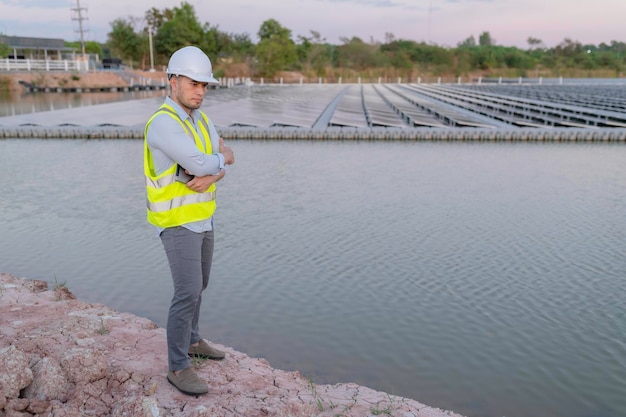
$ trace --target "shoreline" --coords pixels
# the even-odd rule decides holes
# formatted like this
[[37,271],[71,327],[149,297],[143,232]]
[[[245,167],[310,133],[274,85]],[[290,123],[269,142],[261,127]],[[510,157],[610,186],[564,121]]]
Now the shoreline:
[[195,371],[209,382],[209,394],[200,397],[186,396],[167,383],[167,355],[165,330],[147,319],[127,313],[121,313],[103,305],[79,301],[63,284],[49,290],[47,282],[16,277],[7,273],[0,273],[0,368],[7,370],[0,377],[0,414],[8,417],[47,416],[159,416],[198,417],[202,416],[355,417],[380,414],[407,417],[463,417],[453,412],[430,407],[414,400],[389,394],[351,383],[328,385],[315,384],[297,372],[273,369],[265,359],[250,357],[229,347],[211,341],[228,355],[223,361],[194,361]]
[[0,72],[0,79],[7,79],[8,92],[14,94],[30,92],[70,92],[129,91],[143,89],[165,89],[167,85],[167,79],[164,72],[148,72],[136,70],[127,71],[128,75],[125,79],[119,71],[98,71],[75,74],[70,72],[40,72],[34,71]]

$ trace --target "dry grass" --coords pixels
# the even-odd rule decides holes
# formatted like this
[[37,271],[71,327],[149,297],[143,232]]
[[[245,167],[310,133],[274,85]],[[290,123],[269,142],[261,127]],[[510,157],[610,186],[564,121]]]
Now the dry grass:
[[[22,81],[43,88],[97,88],[124,87],[130,84],[121,74],[114,72],[89,72],[85,73],[67,72],[34,72],[17,72],[0,75],[0,91],[8,91],[13,92],[22,91],[23,89],[19,82]],[[151,79],[153,83],[157,83],[166,82],[166,75],[162,72],[153,72],[133,70],[128,72],[132,73],[136,83],[141,83],[141,79]]]
[[[18,81],[23,81],[42,88],[100,88],[123,87],[129,86],[128,78],[124,78],[120,73],[109,71],[81,73],[71,72],[43,72],[11,72],[0,75],[0,91],[8,92],[12,94],[22,92],[24,88]],[[458,76],[451,74],[437,74],[427,71],[412,70],[409,74],[382,68],[363,71],[356,71],[327,68],[326,73],[323,77],[326,82],[337,82],[341,79],[344,83],[355,82],[359,79],[363,82],[395,82],[400,78],[405,82],[409,80],[415,82],[419,76],[422,82],[456,82]],[[495,78],[499,77],[514,78],[521,76],[526,77],[533,77],[555,78],[561,76],[568,78],[601,78],[624,77],[624,74],[609,70],[592,70],[566,69],[554,70],[545,69],[529,71],[520,74],[519,70],[511,69],[498,69],[470,73],[461,75],[463,81],[476,80],[480,78]],[[266,78],[265,82],[277,82],[281,79],[286,83],[298,83],[301,79],[308,83],[318,81],[318,76],[312,73],[284,71],[277,74],[272,80]],[[130,70],[125,72],[133,74],[133,84],[143,84],[147,78],[154,84],[167,83],[167,77],[163,70],[153,71]],[[250,77],[250,69],[246,64],[236,63],[220,62],[219,70],[224,72],[224,76],[229,78]]]

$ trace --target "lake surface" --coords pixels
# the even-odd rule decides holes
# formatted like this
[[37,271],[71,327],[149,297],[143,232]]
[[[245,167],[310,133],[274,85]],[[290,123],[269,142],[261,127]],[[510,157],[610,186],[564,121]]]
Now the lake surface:
[[165,90],[147,90],[143,91],[113,92],[68,93],[11,93],[7,91],[0,91],[0,117],[34,113],[37,112],[50,111],[95,105],[115,102],[157,97],[164,97],[169,93]]
[[[268,361],[276,368],[297,371],[319,383],[354,382],[474,417],[616,417],[626,415],[626,148],[623,144],[535,143],[231,141],[237,160],[219,186],[215,260],[201,322],[206,338]],[[55,140],[0,140],[0,270],[19,276],[63,282],[80,298],[145,316],[164,326],[172,290],[169,272],[161,244],[145,220],[141,140]]]

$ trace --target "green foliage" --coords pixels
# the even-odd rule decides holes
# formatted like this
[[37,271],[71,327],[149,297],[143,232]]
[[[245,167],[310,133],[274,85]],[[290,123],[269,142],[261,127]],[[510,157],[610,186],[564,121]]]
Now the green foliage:
[[[207,46],[212,46],[210,36],[205,36],[205,28],[201,25],[196,16],[193,6],[188,3],[183,2],[180,7],[175,7],[171,12],[171,18],[164,21],[157,31],[153,41],[156,53],[165,56],[169,56],[182,47],[190,45],[194,45],[206,51]],[[169,14],[165,11],[164,14]]]
[[370,410],[371,414],[375,416],[382,415],[392,415],[393,405],[393,401],[389,395],[388,396],[389,400],[389,404],[383,407],[380,402],[375,403],[375,407],[371,407]]
[[469,48],[477,46],[476,40],[475,39],[473,35],[471,35],[463,41],[458,44],[458,47],[461,48]]
[[54,275],[54,288],[55,290],[63,288],[67,287],[66,286],[66,281],[60,282],[57,281],[56,275]]
[[539,46],[543,45],[543,41],[540,39],[532,37],[528,37],[527,40],[527,44],[528,42],[529,46],[531,49],[541,47]]
[[376,44],[367,44],[357,37],[350,38],[352,39],[343,38],[342,40],[344,43],[337,48],[337,64],[341,67],[357,70],[363,70],[369,68],[373,68],[385,66],[388,61],[386,57],[381,51],[380,46]]
[[[99,56],[103,56],[103,49],[102,45],[98,42],[92,41],[85,41],[85,52],[88,54],[96,54]],[[79,41],[73,42],[65,42],[66,46],[82,52],[82,47]]]
[[[620,77],[626,68],[626,43],[617,41],[595,45],[585,45],[567,38],[554,48],[547,48],[541,39],[531,36],[527,38],[528,49],[497,45],[487,30],[477,36],[472,35],[451,48],[429,43],[397,39],[390,33],[386,33],[384,42],[366,42],[356,37],[342,39],[339,45],[329,44],[318,32],[310,31],[310,36],[300,36],[294,41],[290,30],[274,19],[264,20],[257,33],[259,41],[255,44],[248,34],[234,34],[221,31],[218,27],[199,20],[192,5],[184,0],[179,6],[160,10],[154,7],[146,11],[143,18],[118,19],[112,22],[107,44],[98,51],[98,44],[86,44],[87,52],[100,53],[106,56],[121,57],[129,63],[145,64],[149,53],[148,32],[152,32],[156,65],[166,65],[173,51],[187,45],[197,45],[209,55],[215,66],[221,63],[245,63],[253,76],[273,77],[280,71],[295,70],[302,71],[305,76],[321,76],[336,77],[353,74],[415,76],[420,74],[460,76],[475,73],[490,77],[503,74],[558,76],[571,71],[612,71]],[[0,55],[4,51],[0,44]]]
[[317,407],[320,412],[324,411],[324,407],[322,399],[320,398],[318,392],[317,394],[316,386],[311,378],[308,379],[309,387],[311,390],[312,395]]
[[100,318],[100,327],[97,331],[96,329],[96,333],[100,335],[104,335],[110,333],[110,332],[106,327],[103,318]]
[[146,27],[155,30],[162,26],[165,21],[172,19],[173,15],[173,11],[169,9],[165,9],[162,11],[154,7],[147,11],[146,11],[145,15]]
[[1,42],[0,43],[0,58],[4,58],[8,56],[11,52],[11,48],[5,44]]
[[317,76],[323,76],[327,67],[332,66],[334,47],[326,43],[318,31],[310,31],[311,37],[298,36],[300,43],[296,45],[296,50],[300,66],[303,71],[308,74],[312,72]]
[[135,32],[130,21],[122,19],[117,19],[111,23],[112,30],[108,35],[108,44],[112,55],[127,60],[132,64],[133,61],[138,61],[142,52],[144,41],[141,35]]
[[[242,58],[254,55],[255,46],[248,34],[236,34],[230,35],[221,33],[222,37],[222,44],[228,45],[228,48],[224,52],[235,57]],[[227,38],[228,42],[224,42]]]
[[490,33],[486,31],[482,32],[479,36],[479,45],[482,46],[491,46],[495,45],[495,40],[492,39]]
[[260,40],[256,47],[255,54],[258,65],[258,74],[261,76],[273,77],[279,71],[289,69],[298,61],[297,51],[294,42],[291,38],[291,30],[283,27],[275,19],[270,19],[263,22],[258,33]]
[[[387,56],[389,62],[395,68],[402,68],[409,69],[415,67],[420,67],[424,70],[428,70],[440,72],[446,72],[443,68],[454,68],[455,58],[454,51],[435,45],[404,40],[395,40],[387,44],[382,45],[381,49]],[[468,64],[470,59],[467,59]]]

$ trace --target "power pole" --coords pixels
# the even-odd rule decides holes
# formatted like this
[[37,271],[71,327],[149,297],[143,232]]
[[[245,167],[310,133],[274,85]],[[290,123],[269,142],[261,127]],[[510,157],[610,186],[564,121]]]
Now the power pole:
[[81,46],[83,59],[86,59],[86,55],[84,38],[84,34],[87,30],[83,26],[83,21],[87,21],[86,13],[87,9],[80,6],[80,0],[76,0],[76,7],[71,9],[73,13],[72,20],[77,20],[79,25],[79,29]]
[[150,56],[150,72],[155,72],[154,65],[153,43],[152,36],[152,25],[148,23],[148,28]]

